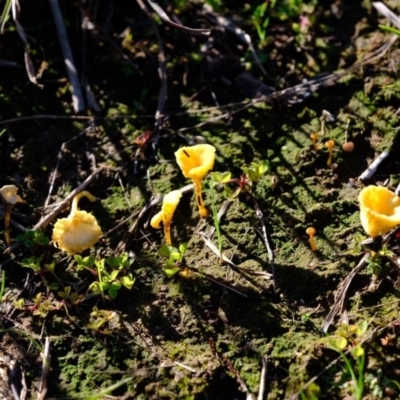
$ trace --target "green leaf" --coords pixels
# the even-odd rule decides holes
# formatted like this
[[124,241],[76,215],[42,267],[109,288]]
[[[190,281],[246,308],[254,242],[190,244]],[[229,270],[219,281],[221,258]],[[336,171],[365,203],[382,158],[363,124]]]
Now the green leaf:
[[119,273],[119,270],[115,270],[111,272],[110,277],[110,281],[114,281],[117,277]]
[[331,341],[332,346],[336,349],[337,349],[341,351],[345,349],[347,345],[347,339],[343,337],[339,337]]
[[166,245],[163,245],[159,250],[159,254],[165,257],[169,258],[170,254],[170,246]]
[[351,352],[354,358],[358,358],[364,355],[364,350],[361,346],[360,344],[353,348]]
[[58,290],[60,288],[60,284],[57,282],[53,282],[47,286],[50,288],[48,289],[53,290]]
[[134,283],[135,279],[133,279],[131,274],[129,274],[129,275],[121,277],[121,284],[127,288],[127,289],[131,289]]
[[257,182],[258,179],[257,178],[256,172],[251,168],[243,168],[243,169],[245,173],[252,182]]
[[110,284],[110,288],[116,291],[118,291],[121,287],[122,286],[121,283],[122,282],[116,281]]
[[362,336],[365,334],[368,328],[368,322],[364,320],[362,321],[360,321],[357,325],[357,336],[361,337]]
[[170,269],[163,269],[164,272],[168,278],[170,278],[174,276],[177,272],[179,272],[180,269],[177,266],[176,268]]
[[52,262],[44,265],[47,270],[54,272],[55,267],[55,263],[54,261]]
[[187,243],[184,243],[180,244],[179,248],[179,252],[180,252],[182,256],[186,253],[187,248],[188,244]]
[[114,289],[110,287],[108,290],[108,295],[113,299],[115,299],[116,298],[118,293],[117,290]]
[[87,326],[88,329],[94,330],[98,330],[106,321],[106,320],[102,318],[99,318],[92,321],[91,320]]

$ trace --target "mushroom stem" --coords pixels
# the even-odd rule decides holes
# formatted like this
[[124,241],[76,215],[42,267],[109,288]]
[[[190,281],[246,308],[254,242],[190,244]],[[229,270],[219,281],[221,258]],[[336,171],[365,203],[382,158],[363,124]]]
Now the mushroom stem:
[[333,159],[332,149],[329,149],[329,154],[327,162],[327,166],[330,167],[332,166],[332,157]]
[[91,202],[93,202],[97,200],[97,198],[93,196],[90,192],[86,191],[82,191],[74,197],[72,202],[70,214],[75,214],[77,210],[79,200],[83,197],[87,197]]
[[198,206],[200,215],[202,218],[206,218],[208,214],[203,202],[202,196],[201,181],[199,180],[200,181],[195,180],[194,183],[194,187],[195,191],[196,199]]
[[335,145],[335,142],[332,140],[328,140],[325,144],[326,147],[328,148],[329,154],[327,162],[327,166],[330,168],[332,165],[333,153],[333,149]]
[[314,235],[310,235],[309,241],[310,245],[312,251],[317,251],[317,245],[315,240]]
[[7,247],[8,246],[11,244],[10,229],[11,211],[11,207],[9,204],[5,204],[4,211],[4,229],[5,227],[4,234]]
[[165,220],[163,221],[164,229],[164,233],[166,244],[170,246],[172,245],[171,232],[171,221],[167,221]]
[[319,150],[319,147],[317,142],[318,140],[318,134],[316,133],[312,133],[310,136],[311,140],[312,138],[313,146],[314,150],[317,151]]

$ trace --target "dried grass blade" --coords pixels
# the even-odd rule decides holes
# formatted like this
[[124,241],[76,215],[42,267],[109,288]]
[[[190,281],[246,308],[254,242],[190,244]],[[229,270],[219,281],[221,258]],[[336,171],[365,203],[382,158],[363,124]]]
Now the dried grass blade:
[[172,21],[161,7],[155,2],[151,0],[148,0],[149,5],[151,6],[153,10],[157,13],[162,20],[167,23],[174,27],[188,32],[194,35],[206,36],[210,35],[211,31],[212,30],[206,29],[198,29],[190,28],[186,26],[176,23]]

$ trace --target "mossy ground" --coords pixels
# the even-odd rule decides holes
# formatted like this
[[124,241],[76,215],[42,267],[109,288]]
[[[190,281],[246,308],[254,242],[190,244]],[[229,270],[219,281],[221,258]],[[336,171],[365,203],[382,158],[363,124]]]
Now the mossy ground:
[[[167,56],[168,92],[164,120],[157,146],[148,145],[137,157],[135,139],[152,126],[160,90],[157,69],[158,46],[154,28],[135,5],[110,1],[89,12],[97,25],[86,39],[90,45],[83,59],[80,51],[79,6],[65,3],[63,10],[80,69],[84,70],[102,110],[92,120],[52,118],[3,121],[41,114],[64,116],[72,113],[66,77],[48,4],[22,6],[22,25],[43,48],[30,49],[36,64],[44,57],[51,63],[44,76],[42,91],[28,82],[23,68],[1,68],[0,129],[7,128],[1,140],[0,185],[15,183],[26,203],[17,205],[12,219],[29,229],[39,220],[55,167],[59,163],[51,202],[59,201],[85,180],[97,165],[106,166],[87,189],[101,200],[92,204],[82,202],[82,207],[94,213],[106,235],[88,254],[101,258],[112,255],[124,237],[135,283],[131,290],[121,289],[115,300],[89,296],[76,305],[66,301],[59,310],[50,311],[45,318],[33,314],[33,299],[40,291],[49,301],[60,302],[59,294],[48,285],[57,281],[86,296],[94,275],[72,270],[73,262],[51,246],[19,247],[14,254],[3,254],[0,262],[6,278],[1,308],[2,328],[24,354],[20,358],[4,338],[0,351],[15,357],[26,371],[30,397],[35,397],[40,377],[40,348],[46,336],[51,338],[51,366],[48,377],[47,398],[87,398],[108,388],[114,399],[245,399],[248,393],[258,394],[263,356],[268,358],[265,398],[287,399],[299,392],[306,399],[341,399],[352,394],[351,379],[341,358],[308,387],[304,385],[339,355],[327,345],[340,323],[337,318],[326,336],[320,331],[340,283],[364,256],[360,242],[366,238],[359,221],[357,196],[364,183],[356,180],[380,151],[392,152],[367,184],[388,181],[393,188],[398,184],[400,165],[397,155],[400,94],[397,44],[383,57],[359,69],[297,104],[260,103],[212,122],[226,111],[214,103],[211,88],[220,105],[246,101],[239,89],[224,79],[210,80],[201,47],[205,40],[187,35],[164,24],[157,24]],[[239,18],[238,23],[251,34],[265,69],[272,78],[262,78],[277,90],[352,64],[389,39],[377,28],[382,22],[368,2],[314,2],[273,13],[265,41],[259,42],[247,7],[244,11],[225,1],[218,13]],[[241,274],[222,263],[205,245],[199,232],[208,232],[213,225],[212,217],[200,221],[192,191],[184,194],[174,218],[172,235],[174,244],[189,243],[184,263],[192,270],[190,276],[167,278],[162,269],[166,261],[157,253],[163,242],[162,233],[151,228],[148,221],[158,207],[146,211],[133,231],[126,234],[141,210],[153,198],[188,184],[175,164],[174,153],[179,147],[201,140],[216,146],[215,171],[231,171],[237,178],[252,161],[268,160],[270,170],[254,189],[273,250],[276,284],[259,274],[272,271],[253,202],[244,193],[234,200],[220,222],[224,254],[245,272]],[[366,320],[371,338],[363,344],[367,356],[364,399],[398,398],[400,381],[398,336],[399,268],[387,260],[377,280],[367,268],[354,278],[346,308],[350,326]],[[217,31],[218,51],[245,63],[258,78],[257,67],[232,34]],[[23,46],[10,23],[1,39],[1,58],[18,59],[22,66]],[[207,21],[190,2],[177,2],[168,12],[178,12],[182,22],[190,26],[208,25]],[[56,260],[55,273],[35,274],[20,265],[22,258],[42,256],[43,264]],[[115,314],[96,331],[87,328],[94,306]],[[316,152],[309,134],[320,131],[322,110],[332,112],[336,121],[327,123]],[[304,229],[315,226],[318,252],[312,252]],[[334,139],[334,169],[327,166],[328,153],[323,143]],[[307,17],[310,24],[302,34],[292,25]],[[341,151],[346,135],[355,145],[352,153]],[[208,209],[211,204],[210,187],[203,185]],[[225,200],[222,191],[215,194],[218,210]],[[136,216],[116,230],[111,229],[131,214]],[[13,307],[18,299],[26,300],[23,309]],[[391,249],[398,254],[398,243],[390,242]],[[394,12],[400,13],[398,3],[391,1]],[[1,253],[7,247],[0,238]],[[21,232],[13,226],[12,237]],[[110,5],[115,7],[107,20]],[[45,233],[51,237],[51,226]]]

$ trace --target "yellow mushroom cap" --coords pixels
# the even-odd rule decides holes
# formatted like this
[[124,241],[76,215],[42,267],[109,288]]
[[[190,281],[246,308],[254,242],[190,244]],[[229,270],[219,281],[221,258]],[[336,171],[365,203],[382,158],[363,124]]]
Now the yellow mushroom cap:
[[23,203],[25,201],[18,195],[17,194],[18,188],[14,185],[6,185],[1,188],[0,189],[0,193],[6,202],[7,203],[13,205],[19,202]]
[[360,209],[360,217],[361,223],[366,233],[373,237],[387,233],[390,230],[400,224],[400,198],[395,193],[384,187],[371,185],[361,190],[359,195]]
[[190,178],[198,181],[202,180],[208,172],[210,170],[213,168],[215,159],[215,152],[216,150],[214,146],[206,144],[193,145],[195,146],[184,147],[179,149],[175,152],[176,160],[183,173],[186,178]]
[[306,229],[306,233],[311,236],[315,235],[316,231],[315,228],[311,227],[310,227]]
[[77,210],[74,214],[66,218],[62,218],[57,220],[54,226],[52,240],[60,249],[69,253],[79,253],[91,247],[97,242],[102,234],[102,232],[95,217],[91,214],[85,211]]
[[158,229],[160,228],[160,223],[163,222],[164,224],[171,221],[176,208],[178,205],[182,194],[180,190],[174,190],[165,195],[163,200],[162,207],[160,212],[153,216],[150,223],[153,228]]
[[329,149],[333,149],[334,145],[335,147],[335,142],[332,140],[328,140],[325,144],[325,146]]
[[94,201],[97,199],[85,190],[74,197],[72,204],[71,211],[68,217],[59,219],[56,222],[53,229],[52,240],[55,245],[62,250],[71,253],[79,253],[93,246],[99,239],[102,234],[102,232],[95,217],[91,214],[85,211],[77,210],[77,204],[81,197],[86,196],[90,201]]

